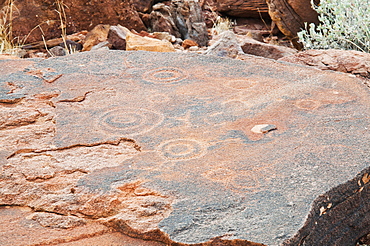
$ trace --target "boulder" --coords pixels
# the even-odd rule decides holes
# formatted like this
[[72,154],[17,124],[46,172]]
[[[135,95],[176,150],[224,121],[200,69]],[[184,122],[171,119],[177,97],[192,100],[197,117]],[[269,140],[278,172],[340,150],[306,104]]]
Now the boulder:
[[200,2],[200,6],[201,5],[205,23],[206,23],[207,28],[212,28],[218,16],[217,11],[217,5],[216,0],[204,0]]
[[222,57],[236,58],[240,55],[243,55],[244,53],[239,43],[235,34],[231,31],[226,31],[222,33],[216,38],[217,41],[215,42],[210,46],[208,48],[204,53],[206,55],[210,55]]
[[122,50],[126,50],[126,34],[130,31],[126,28],[120,25],[116,25],[118,26],[111,26],[109,31],[107,40],[111,45],[112,49]]
[[[276,24],[282,33],[291,39],[296,48],[302,49],[302,46],[298,42],[297,34],[301,29],[305,27],[305,23],[318,23],[318,15],[316,11],[312,8],[311,4],[311,0],[266,0],[269,8],[269,14],[271,18]],[[319,0],[312,1],[316,4],[319,4]]]
[[[67,35],[82,30],[89,30],[99,24],[103,23],[113,25],[121,24],[127,27],[138,31],[145,30],[146,28],[134,6],[130,0],[111,0],[107,1],[89,0],[85,1],[79,0],[40,0],[28,1],[14,0],[13,18],[12,22],[13,26],[13,35],[21,38],[25,43],[29,43],[42,40],[42,34],[46,40],[60,37],[63,29],[65,25]],[[65,23],[62,26],[61,21]],[[0,7],[4,6],[4,2]]]
[[138,35],[137,35],[130,32],[126,33],[126,50],[129,51],[136,51],[140,50],[144,51],[165,52],[174,52],[175,50],[171,43],[169,41],[165,40],[159,40],[154,38],[146,37],[142,37]]
[[265,0],[251,0],[247,1],[235,0],[218,0],[217,3],[217,11],[218,11],[232,17],[246,17],[261,18],[261,16],[264,18],[268,18],[268,7]]
[[297,50],[283,46],[269,44],[255,40],[246,36],[238,35],[237,36],[239,40],[239,43],[244,53],[263,57],[277,60],[277,59],[295,54]]
[[312,66],[316,67],[322,70],[331,70],[354,74],[369,78],[370,78],[370,54],[363,52],[347,50],[340,50],[331,49],[327,50],[309,50],[297,53],[293,55],[284,57],[279,60],[297,64]]
[[209,55],[213,55],[217,56],[244,59],[242,55],[248,54],[277,60],[277,59],[297,53],[296,50],[288,47],[263,43],[251,38],[246,35],[237,35],[230,31],[225,31],[219,35],[214,38],[213,43],[207,49],[204,54]]
[[172,3],[173,11],[173,15],[175,19],[176,26],[178,27],[180,33],[183,40],[188,39],[192,40],[196,42],[201,46],[207,46],[208,42],[208,33],[207,29],[202,12],[201,8],[197,0],[173,0]]
[[175,23],[171,8],[171,7],[163,3],[159,3],[153,6],[153,11],[150,13],[149,18],[149,24],[150,29],[154,32],[167,32],[175,36],[176,37],[181,37],[181,35]]
[[98,44],[107,40],[109,29],[110,31],[110,25],[106,25],[100,24],[96,26],[87,34],[85,39],[84,42],[82,51],[87,51],[91,50],[92,47]]
[[150,29],[155,32],[167,32],[173,35],[178,38],[187,39],[193,40],[202,46],[206,46],[209,40],[208,35],[206,24],[203,17],[202,10],[197,0],[173,0],[170,6],[160,3],[153,6],[153,10],[149,17],[151,25]]

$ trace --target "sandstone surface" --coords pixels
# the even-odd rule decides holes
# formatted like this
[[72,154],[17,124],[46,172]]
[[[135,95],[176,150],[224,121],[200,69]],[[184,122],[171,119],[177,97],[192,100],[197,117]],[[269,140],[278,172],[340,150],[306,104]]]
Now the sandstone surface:
[[368,53],[350,50],[340,50],[330,49],[328,50],[309,50],[297,53],[296,54],[280,58],[279,60],[293,63],[298,64],[311,66],[316,67],[322,70],[332,70],[341,72],[350,73],[362,76],[366,78],[370,78],[370,54]]
[[[344,74],[329,72],[247,55],[243,61],[192,54],[112,51],[92,51],[50,59],[0,60],[0,214],[4,224],[23,231],[9,238],[12,229],[1,228],[0,241],[14,240],[9,245],[33,245],[50,243],[72,245],[88,245],[95,238],[114,240],[122,234],[172,245],[296,245],[299,241],[311,245],[352,245],[361,236],[367,233],[370,224],[369,211],[370,178],[368,145],[370,138],[369,89],[359,80]],[[27,242],[22,235],[31,235],[33,240]],[[141,245],[155,245],[152,241]]]

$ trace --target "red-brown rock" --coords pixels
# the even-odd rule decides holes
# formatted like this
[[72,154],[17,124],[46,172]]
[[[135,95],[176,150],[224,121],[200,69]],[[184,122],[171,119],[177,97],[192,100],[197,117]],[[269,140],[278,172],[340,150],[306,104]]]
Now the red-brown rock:
[[204,18],[204,20],[207,26],[207,28],[212,28],[218,16],[217,12],[217,5],[216,0],[204,0],[200,2],[201,5]]
[[224,13],[230,16],[237,17],[252,17],[257,18],[264,17],[268,17],[268,7],[265,0],[251,0],[247,1],[239,0],[218,0],[217,3],[217,10],[222,13]]
[[144,12],[142,13],[149,12],[150,12],[153,4],[154,0],[131,0],[132,3],[135,8],[138,12]]
[[[96,245],[105,246],[109,245],[120,246],[163,246],[164,244],[156,242],[144,241],[145,240],[131,238],[118,232],[114,232],[109,228],[99,223],[90,221],[86,221],[82,223],[69,222],[79,220],[76,216],[68,216],[71,220],[63,216],[51,213],[45,213],[33,212],[29,207],[6,207],[2,206],[0,209],[0,214],[2,221],[0,224],[0,241],[2,246],[20,246],[43,245],[77,246]],[[64,223],[65,228],[61,227]]]
[[[305,22],[310,23],[318,23],[318,15],[316,11],[312,8],[311,4],[311,0],[266,0],[269,10],[269,14],[271,18],[276,24],[282,33],[291,39],[297,48],[301,48],[297,41],[297,32],[304,28]],[[319,0],[315,0],[314,3],[318,5]]]
[[45,39],[57,38],[61,36],[61,23],[58,11],[62,14],[64,9],[66,16],[66,30],[68,34],[84,30],[90,30],[97,25],[102,23],[112,25],[120,24],[129,28],[139,31],[146,29],[135,8],[129,0],[112,0],[106,1],[90,0],[86,1],[64,0],[58,5],[58,1],[50,0],[45,0],[25,1],[17,0],[13,3],[18,11],[14,11],[13,28],[13,32],[14,36],[18,36],[24,39],[29,35],[24,42],[29,43],[42,40],[42,33],[44,33]]
[[370,78],[370,54],[362,52],[357,51],[341,50],[330,49],[328,50],[309,50],[302,52],[289,56],[284,57],[279,60],[298,64],[312,66],[316,67],[323,70],[331,70],[360,75],[364,77]]
[[129,30],[126,28],[120,25],[116,26],[111,26],[109,31],[108,34],[108,41],[111,45],[113,50],[114,49],[121,50],[126,50],[126,35]]
[[244,53],[263,57],[277,60],[278,59],[287,56],[295,54],[297,51],[294,49],[283,46],[276,45],[264,43],[245,36],[238,35],[239,42]]
[[196,42],[188,39],[187,39],[183,41],[182,46],[183,48],[187,49],[192,46],[199,46]]
[[109,29],[110,31],[110,27],[111,26],[107,25],[100,24],[95,27],[87,34],[85,39],[84,42],[82,51],[87,51],[91,50],[92,47],[98,44],[107,40]]

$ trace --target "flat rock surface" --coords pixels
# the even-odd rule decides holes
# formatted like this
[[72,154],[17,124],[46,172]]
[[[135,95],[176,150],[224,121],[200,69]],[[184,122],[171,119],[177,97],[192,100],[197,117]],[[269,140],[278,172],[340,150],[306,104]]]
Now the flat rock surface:
[[[315,198],[332,188],[349,180],[368,166],[370,134],[369,90],[357,79],[341,73],[327,72],[251,56],[242,61],[190,54],[111,51],[98,51],[42,60],[1,60],[0,66],[0,205],[29,207],[33,213],[27,217],[46,229],[77,230],[94,223],[119,231],[131,236],[168,243],[196,244],[210,241],[217,237],[245,240],[259,244],[277,245],[294,236],[303,225]],[[0,241],[7,239],[3,232]],[[88,240],[90,232],[83,235]]]

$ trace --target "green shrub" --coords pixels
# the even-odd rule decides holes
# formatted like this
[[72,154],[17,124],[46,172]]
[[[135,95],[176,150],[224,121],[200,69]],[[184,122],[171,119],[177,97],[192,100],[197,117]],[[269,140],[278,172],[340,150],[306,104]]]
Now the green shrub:
[[297,34],[305,49],[334,49],[357,50],[370,53],[370,0],[321,0],[318,6],[314,5],[312,1],[312,5],[319,15],[320,24],[316,26],[315,24],[306,25],[306,29]]

